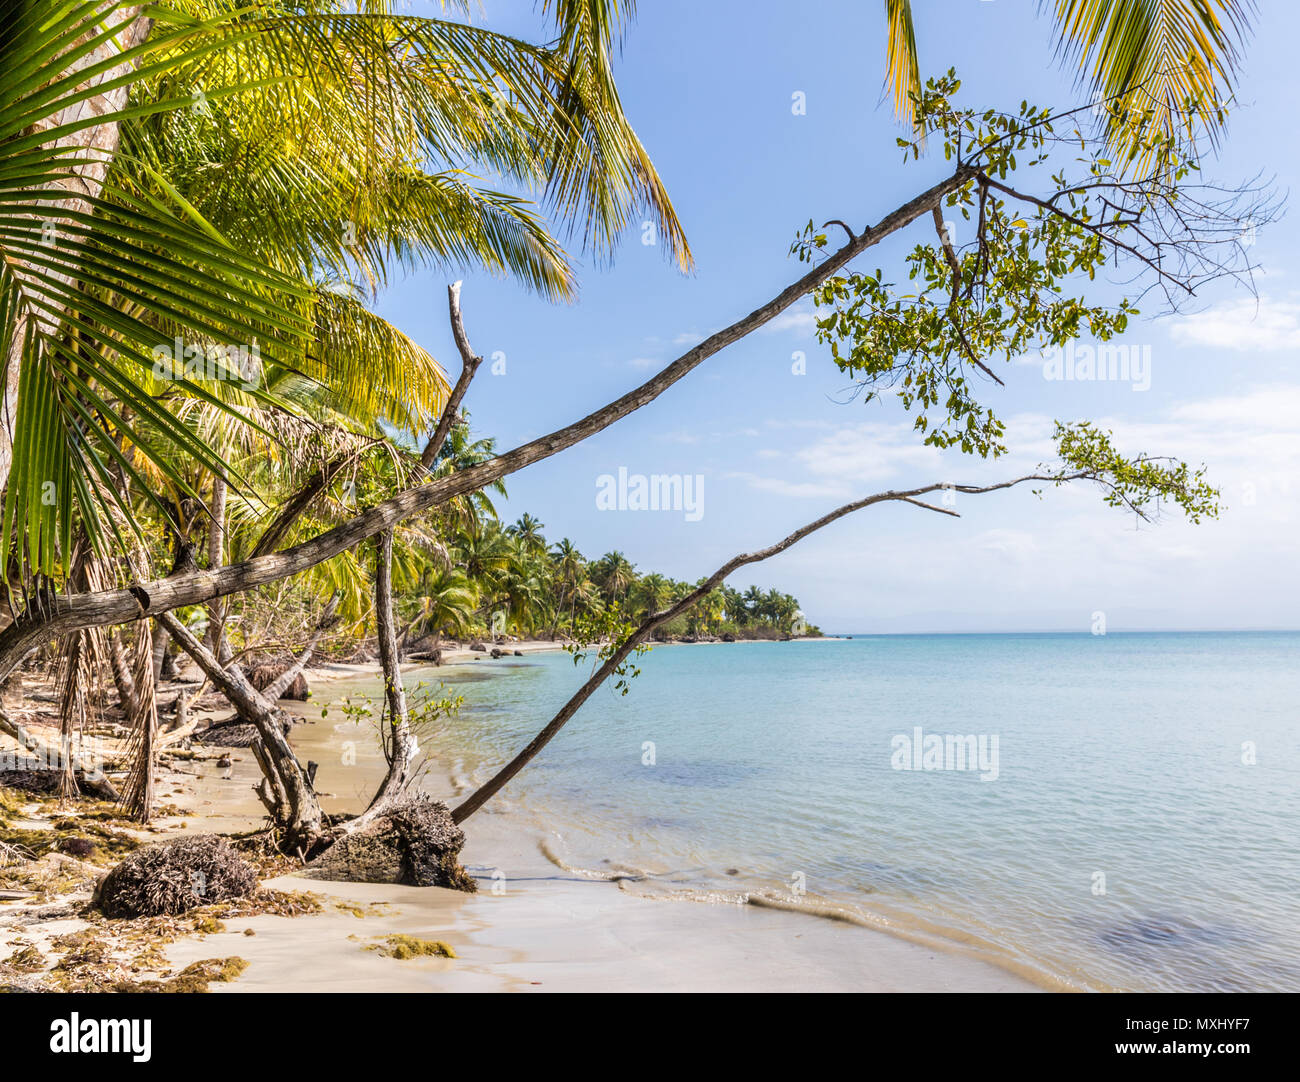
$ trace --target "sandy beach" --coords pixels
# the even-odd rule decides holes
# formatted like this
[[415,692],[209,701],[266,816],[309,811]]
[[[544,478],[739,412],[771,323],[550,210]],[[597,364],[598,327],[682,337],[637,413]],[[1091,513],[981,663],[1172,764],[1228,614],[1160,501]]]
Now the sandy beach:
[[[414,992],[509,991],[1035,991],[1035,985],[989,963],[842,922],[755,905],[653,899],[625,892],[617,881],[598,881],[556,869],[529,840],[514,833],[506,815],[486,814],[473,825],[462,857],[480,884],[476,895],[438,888],[328,882],[289,875],[266,882],[270,888],[313,891],[328,899],[323,913],[290,918],[271,916],[228,921],[226,934],[179,941],[167,953],[177,968],[210,955],[236,952],[251,963],[243,976],[212,991],[410,991]],[[256,813],[239,795],[231,802],[233,782],[205,776],[194,784],[198,800],[214,799],[216,812],[193,825],[199,829],[235,829]],[[450,943],[458,957],[395,961],[363,948],[398,933]],[[512,868],[513,877],[494,881],[492,869]],[[255,929],[257,936],[243,938],[244,928]]]
[[[236,956],[249,963],[238,979],[210,986],[225,995],[242,991],[795,991],[1027,991],[1037,986],[986,961],[837,920],[732,899],[703,902],[646,897],[627,891],[616,876],[598,878],[556,866],[504,813],[491,809],[473,821],[462,858],[480,886],[476,895],[439,888],[328,882],[287,874],[264,881],[267,888],[316,895],[320,911],[296,916],[254,915],[222,920],[220,931],[193,931],[164,946],[165,959],[174,972],[203,959]],[[262,813],[251,791],[258,769],[246,750],[234,750],[230,769],[217,768],[213,748],[208,758],[174,762],[160,772],[158,791],[180,813],[159,818],[141,841],[207,832],[231,833],[258,826]],[[60,904],[26,905],[19,899],[0,904],[0,959],[26,943],[47,954],[54,940],[89,928],[76,910],[87,898],[75,894]],[[319,665],[311,671],[312,701],[295,705],[306,719],[332,700],[331,685],[340,678],[374,674],[373,666]],[[373,950],[395,934],[449,943],[457,957],[396,959]],[[334,726],[317,721],[296,726],[290,736],[304,758],[334,738]],[[328,810],[345,810],[354,802],[346,794],[321,794]],[[447,659],[456,666],[487,666],[466,649]],[[454,780],[433,775],[424,782],[432,791],[456,787]],[[39,829],[56,816],[37,813],[22,825]],[[551,643],[511,644],[526,653],[557,648]],[[452,749],[437,749],[435,760],[449,762]]]

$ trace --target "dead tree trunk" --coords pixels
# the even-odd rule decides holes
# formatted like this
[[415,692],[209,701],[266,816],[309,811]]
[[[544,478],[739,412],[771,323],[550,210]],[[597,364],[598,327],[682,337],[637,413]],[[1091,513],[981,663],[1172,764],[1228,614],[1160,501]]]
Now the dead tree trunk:
[[290,847],[311,847],[321,835],[323,816],[315,792],[305,771],[296,759],[283,730],[276,705],[257,691],[236,664],[224,669],[215,656],[170,612],[157,617],[177,643],[191,656],[217,688],[229,699],[241,716],[257,727],[262,745],[262,756],[259,760],[270,784],[285,794],[284,803],[277,802],[277,822],[283,828]]
[[381,533],[376,540],[375,606],[378,646],[384,680],[389,725],[388,738],[389,766],[385,777],[371,801],[370,809],[381,806],[402,790],[409,781],[413,755],[407,703],[401,673],[393,614],[392,574],[393,532],[388,530]]

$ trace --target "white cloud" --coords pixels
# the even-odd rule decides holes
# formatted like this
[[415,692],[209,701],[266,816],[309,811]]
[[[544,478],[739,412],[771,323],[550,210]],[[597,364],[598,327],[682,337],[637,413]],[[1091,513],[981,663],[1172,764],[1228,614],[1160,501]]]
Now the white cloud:
[[817,316],[810,304],[800,303],[776,316],[761,328],[762,333],[781,333],[791,331],[801,334],[810,335],[815,332]]
[[975,548],[1002,556],[1011,562],[1021,564],[1027,563],[1039,555],[1040,548],[1034,535],[1023,530],[1007,529],[1000,529],[985,530],[971,541]]
[[1262,297],[1258,299],[1241,299],[1214,306],[1206,311],[1185,316],[1172,325],[1171,334],[1175,341],[1193,345],[1201,345],[1236,351],[1271,351],[1300,349],[1300,302]]
[[737,473],[732,476],[744,480],[756,489],[794,496],[823,497],[846,499],[868,494],[867,486],[901,474],[909,480],[940,481],[940,455],[935,449],[918,444],[909,424],[866,423],[839,425],[805,445],[758,450],[757,457],[766,461],[783,461],[789,466],[784,477]]
[[833,480],[816,481],[812,480],[799,481],[767,476],[741,471],[729,471],[721,475],[721,480],[741,480],[757,491],[795,498],[820,498],[842,501],[844,494],[843,485]]
[[701,435],[697,433],[689,432],[685,430],[677,430],[661,434],[659,438],[665,442],[691,445],[700,443],[702,439]]

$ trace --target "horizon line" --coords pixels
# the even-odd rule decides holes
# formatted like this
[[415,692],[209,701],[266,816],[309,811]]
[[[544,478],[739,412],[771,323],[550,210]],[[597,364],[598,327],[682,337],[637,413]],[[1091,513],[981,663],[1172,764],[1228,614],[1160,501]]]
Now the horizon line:
[[1089,630],[1039,629],[891,631],[823,631],[823,637],[831,638],[871,637],[917,635],[938,636],[975,635],[1079,635],[1098,638],[1127,634],[1223,634],[1300,633],[1300,628],[1290,627],[1208,628],[1152,628],[1128,628],[1120,630],[1108,630],[1102,634],[1095,634]]

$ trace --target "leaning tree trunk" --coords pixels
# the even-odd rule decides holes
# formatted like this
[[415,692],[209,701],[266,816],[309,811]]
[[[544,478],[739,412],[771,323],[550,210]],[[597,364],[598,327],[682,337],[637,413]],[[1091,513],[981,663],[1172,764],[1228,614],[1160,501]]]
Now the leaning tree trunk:
[[389,801],[406,786],[410,779],[413,751],[406,698],[400,671],[400,659],[393,615],[392,573],[393,531],[385,530],[376,540],[375,605],[378,645],[385,686],[389,725],[389,766],[386,776],[372,799],[369,811],[377,808]]
[[[75,151],[80,161],[49,186],[65,192],[67,198],[49,202],[46,219],[56,230],[69,219],[60,213],[88,214],[93,210],[90,201],[99,196],[120,141],[119,123],[115,119],[57,136],[46,145],[47,149]],[[5,486],[11,469],[19,387],[28,317],[20,314],[11,331],[9,348],[4,358],[3,397],[0,401],[0,490]],[[153,20],[140,16],[141,4],[119,10],[115,21],[101,30],[98,46],[69,65],[68,74],[108,61],[141,43],[148,34]],[[36,132],[55,129],[93,117],[116,114],[126,107],[130,86],[125,83],[106,92],[81,99],[47,117],[38,119],[33,126]],[[78,90],[108,83],[128,73],[129,61],[93,76]],[[65,286],[73,285],[73,275],[53,269],[21,266],[10,270],[38,273]],[[42,319],[52,324],[63,312],[47,312]],[[118,29],[117,35],[104,31]]]
[[217,688],[229,699],[241,716],[256,726],[260,737],[260,753],[259,760],[273,788],[284,792],[283,805],[279,810],[278,825],[283,827],[288,845],[302,849],[311,848],[321,836],[323,815],[310,778],[297,759],[284,733],[275,704],[255,689],[238,665],[225,666],[169,611],[156,617],[180,646],[191,656]]
[[84,627],[117,624],[132,619],[245,591],[303,572],[420,512],[445,505],[449,500],[478,490],[533,463],[547,459],[587,439],[652,402],[712,356],[773,320],[859,255],[907,225],[976,175],[973,166],[962,164],[950,175],[885,216],[753,311],[694,346],[640,386],[577,421],[481,463],[407,489],[327,531],[282,551],[256,556],[218,572],[187,571],[122,590],[76,595],[55,605],[53,612],[25,611],[0,632],[0,680],[8,676],[31,650],[50,636]]

